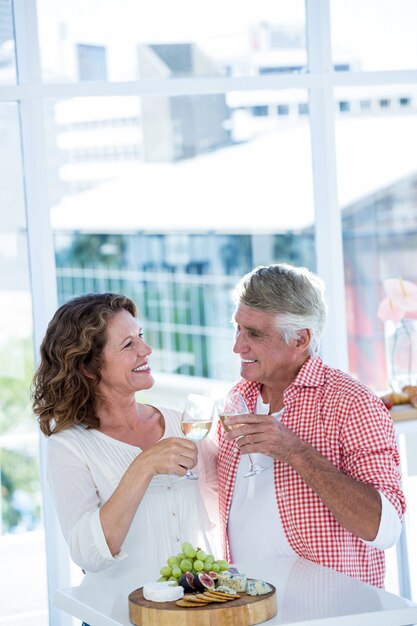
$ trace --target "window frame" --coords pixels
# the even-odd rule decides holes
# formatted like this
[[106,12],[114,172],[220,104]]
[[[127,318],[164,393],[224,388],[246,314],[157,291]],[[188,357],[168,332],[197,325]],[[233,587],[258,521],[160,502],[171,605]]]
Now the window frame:
[[[43,117],[44,103],[47,99],[89,96],[165,96],[225,93],[231,91],[275,90],[299,88],[309,90],[309,116],[312,150],[317,270],[326,283],[330,314],[322,347],[323,358],[331,365],[346,370],[348,366],[341,211],[338,203],[335,136],[334,88],[341,86],[353,86],[393,84],[417,84],[417,70],[363,71],[335,72],[332,64],[330,21],[330,0],[305,0],[308,67],[308,73],[274,74],[252,77],[202,77],[158,79],[124,82],[86,82],[58,84],[43,84],[41,76],[36,0],[13,0],[18,84],[1,86],[0,102],[16,101],[20,108],[21,131],[32,295],[35,348],[37,353],[47,325],[57,305],[56,278],[52,233],[48,206],[45,134]],[[41,437],[41,463],[46,544],[50,622],[58,626],[69,623],[63,613],[52,606],[55,588],[70,586],[68,552],[56,519],[50,495],[45,486],[44,470],[45,462],[45,440]],[[401,592],[407,596],[407,589],[402,585]]]

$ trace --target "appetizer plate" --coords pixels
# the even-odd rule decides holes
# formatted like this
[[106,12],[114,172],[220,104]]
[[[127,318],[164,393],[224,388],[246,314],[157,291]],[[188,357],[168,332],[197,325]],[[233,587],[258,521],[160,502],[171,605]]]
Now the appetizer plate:
[[277,611],[276,588],[269,583],[272,589],[269,594],[254,596],[239,592],[239,598],[224,602],[212,603],[200,606],[196,602],[195,606],[186,607],[178,606],[175,601],[171,602],[152,602],[143,598],[143,587],[135,590],[129,594],[129,620],[136,626],[251,626],[270,619],[276,615]]

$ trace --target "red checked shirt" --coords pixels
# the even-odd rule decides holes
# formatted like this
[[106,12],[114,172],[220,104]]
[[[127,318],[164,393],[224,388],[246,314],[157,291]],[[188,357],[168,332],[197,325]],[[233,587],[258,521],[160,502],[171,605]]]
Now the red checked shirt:
[[[386,496],[402,518],[405,509],[405,499],[400,485],[399,458],[392,420],[384,405],[369,389],[346,374],[323,364],[320,357],[307,360],[293,382],[284,392],[284,411],[281,422],[333,463],[339,470],[358,481],[372,485]],[[307,485],[293,468],[278,460],[274,460],[274,478],[277,507],[288,542],[298,555],[379,587],[384,585],[385,564],[383,551],[366,545],[362,540],[342,527],[316,493]],[[219,427],[219,447],[218,468],[220,511],[227,556],[230,556],[226,530],[240,456],[240,452],[234,441],[228,442]],[[253,413],[261,384],[242,380],[234,387],[245,397],[249,410]]]

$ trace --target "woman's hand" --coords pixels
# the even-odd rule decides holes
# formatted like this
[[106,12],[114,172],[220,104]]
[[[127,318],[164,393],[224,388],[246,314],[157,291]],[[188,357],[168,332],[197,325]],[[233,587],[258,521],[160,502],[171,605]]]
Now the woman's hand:
[[175,474],[180,476],[184,476],[187,470],[195,466],[197,462],[197,448],[195,443],[184,438],[170,437],[159,441],[155,444],[140,454],[134,462],[141,466],[143,472],[143,466],[150,472],[151,476],[162,474]]
[[187,470],[195,466],[197,462],[197,448],[194,442],[181,438],[171,437],[159,441],[138,455],[130,465],[110,498],[100,509],[100,519],[109,549],[114,556],[119,553],[136,511],[153,477],[160,474],[175,474],[179,476],[184,476]]

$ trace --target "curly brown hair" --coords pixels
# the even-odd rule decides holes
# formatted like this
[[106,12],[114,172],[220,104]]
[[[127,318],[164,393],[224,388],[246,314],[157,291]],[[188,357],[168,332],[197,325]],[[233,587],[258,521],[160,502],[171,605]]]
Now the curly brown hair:
[[37,415],[41,431],[48,436],[77,424],[82,424],[88,428],[99,428],[99,419],[95,414],[94,407],[100,375],[103,348],[106,340],[105,333],[109,319],[122,310],[127,311],[136,318],[137,308],[133,301],[124,294],[102,293],[100,294],[88,294],[73,298],[64,304],[57,310],[48,326],[46,333],[40,348],[40,364],[34,376],[32,388],[33,411]]

